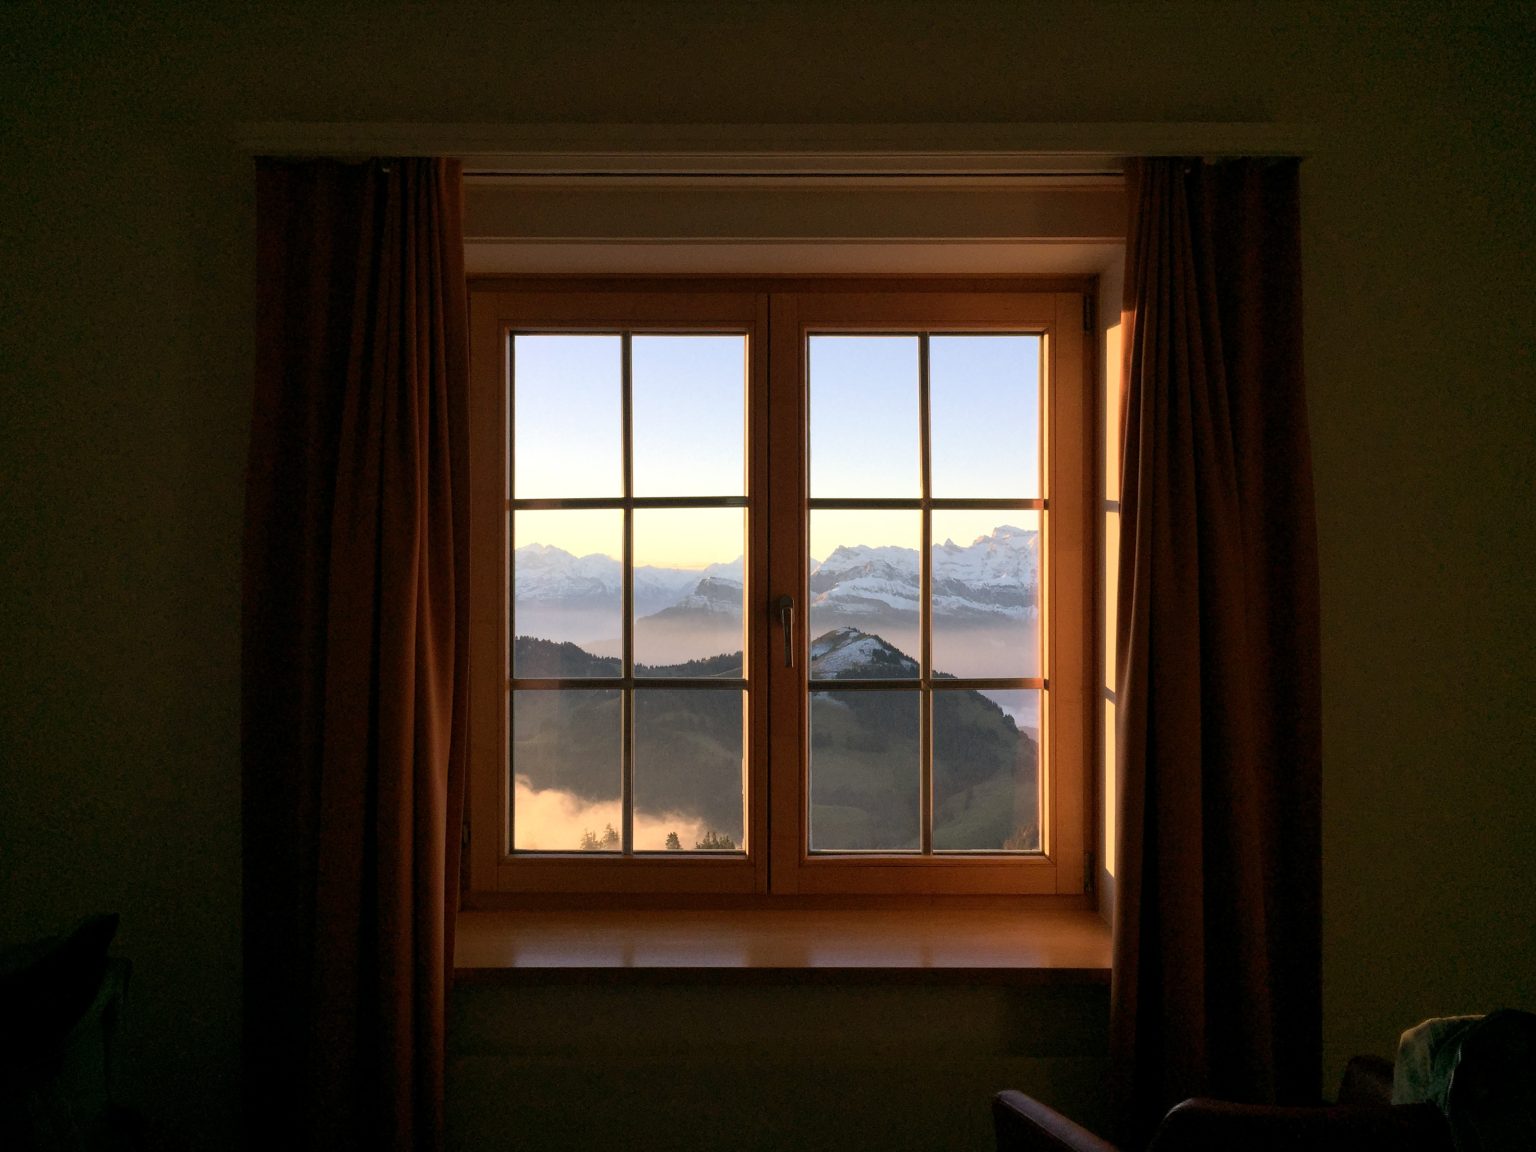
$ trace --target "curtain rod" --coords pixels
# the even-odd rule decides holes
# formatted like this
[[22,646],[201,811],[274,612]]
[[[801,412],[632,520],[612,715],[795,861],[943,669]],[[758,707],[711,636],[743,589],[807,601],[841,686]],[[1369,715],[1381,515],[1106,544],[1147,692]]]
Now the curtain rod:
[[460,157],[472,172],[558,173],[816,174],[1071,175],[1100,175],[1120,171],[1124,157],[1141,155],[1260,156],[1305,156],[1313,150],[1310,126],[1253,122],[999,123],[937,124],[472,124],[269,122],[237,125],[234,144],[248,154],[352,156],[437,155]]
[[1123,171],[1119,168],[1060,170],[995,170],[982,172],[962,170],[841,170],[788,172],[774,169],[717,171],[678,169],[637,170],[621,168],[577,168],[533,172],[518,166],[493,166],[467,162],[464,171],[466,182],[473,186],[496,187],[552,188],[565,185],[604,188],[708,188],[716,190],[769,189],[860,189],[864,190],[969,189],[1005,190],[1012,188],[1044,189],[1067,188],[1088,191],[1123,187]]

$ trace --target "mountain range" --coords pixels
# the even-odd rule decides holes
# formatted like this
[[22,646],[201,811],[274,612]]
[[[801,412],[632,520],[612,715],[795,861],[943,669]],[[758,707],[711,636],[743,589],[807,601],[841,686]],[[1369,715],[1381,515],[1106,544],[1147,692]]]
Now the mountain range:
[[[1034,619],[1038,597],[1038,533],[1005,525],[963,547],[950,540],[932,546],[932,588],[934,615],[990,621]],[[919,594],[918,551],[907,547],[838,546],[811,574],[812,609],[834,609],[850,615],[917,615]]]
[[[513,563],[516,603],[534,605],[557,602],[575,608],[607,609],[620,603],[622,567],[618,559],[598,553],[578,557],[555,546],[535,543],[516,548]],[[684,569],[644,565],[635,567],[634,593],[637,616],[644,616],[674,605],[696,590],[701,581],[715,578],[741,586],[743,562],[740,557],[726,564],[712,564],[702,569]]]
[[[936,663],[957,675],[1030,675],[1036,669],[1019,664],[1018,651],[1032,652],[1039,591],[1038,532],[1004,525],[964,546],[948,540],[932,547],[932,585]],[[741,649],[743,560],[739,558],[697,570],[637,565],[634,576],[637,662],[663,665]],[[619,654],[622,567],[616,559],[598,554],[579,557],[551,545],[529,544],[514,551],[514,633],[577,643],[594,654]],[[902,651],[917,651],[919,584],[918,550],[891,546],[844,545],[813,566],[809,581],[811,629],[815,635],[849,626],[884,637]]]

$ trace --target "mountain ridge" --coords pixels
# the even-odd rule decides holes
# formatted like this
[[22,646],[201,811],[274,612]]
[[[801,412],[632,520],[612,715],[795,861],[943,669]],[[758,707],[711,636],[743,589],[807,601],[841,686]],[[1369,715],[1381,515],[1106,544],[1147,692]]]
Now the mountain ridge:
[[[812,641],[810,725],[810,799],[814,848],[838,851],[910,850],[917,845],[918,695],[910,690],[839,690],[830,681],[916,675],[916,661],[881,637],[850,627],[827,631]],[[995,700],[976,690],[954,689],[933,692],[934,847],[940,850],[1039,850],[1038,749],[1035,732],[1021,727]],[[724,685],[719,689],[635,689],[635,806],[637,818],[686,818],[741,843],[743,828],[741,696]],[[514,692],[511,767],[519,787],[568,796],[576,803],[613,802],[617,795],[621,692],[595,684],[592,689]],[[514,661],[519,676],[618,677],[619,661],[569,645],[521,635],[514,641]],[[739,651],[677,666],[636,670],[637,674],[735,677],[740,671]],[[540,843],[566,850],[580,848],[583,829],[578,821],[549,830]]]
[[[1003,524],[964,547],[949,539],[933,546],[931,569],[935,614],[956,617],[1034,619],[1038,601],[1038,532]],[[898,546],[840,545],[823,561],[815,562],[808,581],[813,603],[854,614],[917,613],[919,584],[918,550]],[[519,606],[549,605],[567,611],[600,610],[617,606],[622,596],[622,567],[617,559],[598,553],[578,557],[556,546],[534,543],[514,550],[514,598]],[[743,557],[697,570],[638,565],[634,571],[634,598],[637,619],[672,611],[729,613],[743,592]]]

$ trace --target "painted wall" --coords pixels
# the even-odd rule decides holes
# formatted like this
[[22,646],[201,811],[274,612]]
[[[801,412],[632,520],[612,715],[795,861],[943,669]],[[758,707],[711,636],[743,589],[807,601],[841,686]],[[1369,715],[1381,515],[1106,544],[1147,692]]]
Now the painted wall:
[[990,1096],[1003,1085],[1067,1103],[1086,1124],[1107,1124],[1105,1036],[1108,1018],[1107,985],[1013,987],[855,981],[832,984],[760,980],[721,987],[681,978],[632,982],[620,976],[617,982],[559,981],[460,988],[454,995],[448,1124],[450,1149],[531,1148],[546,1152],[577,1152],[611,1145],[634,1149],[728,1149],[732,1152],[853,1149],[911,1152],[958,1149],[986,1152],[993,1147]]
[[0,939],[16,939],[102,906],[124,913],[120,949],[137,963],[126,1069],[128,1096],[207,1147],[228,1146],[235,1121],[239,1000],[238,583],[241,483],[252,357],[252,189],[233,126],[251,120],[634,122],[1277,120],[1315,124],[1319,145],[1305,168],[1307,353],[1320,508],[1325,624],[1325,1033],[1330,1080],[1350,1051],[1389,1051],[1399,1029],[1429,1014],[1535,1002],[1536,753],[1530,733],[1536,660],[1533,350],[1536,346],[1535,187],[1536,27],[1527,5],[1303,2],[1130,4],[977,2],[537,2],[510,5],[353,3],[157,5],[13,4],[0,8],[0,300]]

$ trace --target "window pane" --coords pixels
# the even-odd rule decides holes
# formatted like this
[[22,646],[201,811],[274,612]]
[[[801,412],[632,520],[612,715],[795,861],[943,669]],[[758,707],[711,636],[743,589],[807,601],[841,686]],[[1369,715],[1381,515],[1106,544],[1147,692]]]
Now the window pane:
[[621,675],[622,544],[623,512],[618,510],[517,511],[513,515],[512,591],[513,673],[517,677]]
[[622,386],[621,338],[615,335],[518,335],[513,338],[513,495],[514,499],[598,497],[622,496],[621,396]]
[[631,341],[633,486],[636,497],[745,495],[744,436],[746,337],[738,335],[636,335]]
[[913,690],[812,691],[810,721],[810,786],[811,812],[810,845],[812,851],[918,851],[921,846],[921,772],[919,754],[919,693]]
[[743,744],[745,693],[738,690],[641,688],[635,691],[634,834],[637,851],[745,850],[745,794]]
[[512,823],[514,848],[521,851],[619,851],[621,828],[621,692],[605,690],[518,691],[512,692],[511,745],[514,791]]
[[920,496],[919,408],[918,403],[919,356],[916,336],[822,336],[809,337],[810,443],[810,493],[813,498],[871,498]]
[[929,343],[929,385],[931,494],[938,498],[1035,498],[1039,496],[1039,391],[1040,337],[1011,335],[931,336]]
[[816,678],[905,678],[918,676],[918,637],[920,513],[913,511],[869,511],[815,510],[810,515],[810,601],[811,677]]
[[1117,856],[1118,775],[1117,758],[1117,709],[1114,701],[1106,699],[1103,712],[1103,743],[1102,756],[1104,828],[1104,867],[1111,877],[1116,876]]
[[1117,633],[1118,629],[1118,588],[1120,545],[1120,513],[1108,512],[1104,517],[1103,557],[1104,571],[1102,594],[1103,631],[1102,642],[1104,686],[1113,692],[1117,687],[1118,665]]
[[634,512],[635,584],[635,675],[741,676],[743,644],[743,569],[745,514],[741,508],[643,509]]
[[1039,512],[1016,511],[934,511],[931,524],[932,660],[935,673],[963,677],[1025,677],[1039,675]]
[[939,851],[985,850],[1040,851],[1038,722],[1039,694],[1036,690],[986,692],[951,690],[933,692],[933,728],[934,850]]
[[1120,473],[1122,397],[1121,387],[1122,359],[1121,323],[1117,322],[1106,330],[1103,345],[1104,381],[1103,400],[1104,462],[1105,466],[1104,489],[1107,500],[1118,500],[1120,495]]

